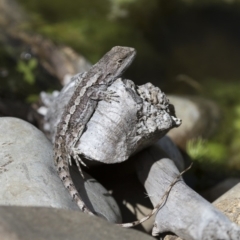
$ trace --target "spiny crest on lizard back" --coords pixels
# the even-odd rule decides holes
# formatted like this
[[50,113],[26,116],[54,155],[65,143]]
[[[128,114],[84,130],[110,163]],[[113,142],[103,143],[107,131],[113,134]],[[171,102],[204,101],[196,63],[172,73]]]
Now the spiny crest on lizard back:
[[135,58],[136,52],[134,48],[118,46],[115,46],[107,53],[104,56],[97,64],[99,68],[103,68],[101,70],[104,74],[102,75],[98,81],[98,84],[110,84],[118,78],[125,71]]

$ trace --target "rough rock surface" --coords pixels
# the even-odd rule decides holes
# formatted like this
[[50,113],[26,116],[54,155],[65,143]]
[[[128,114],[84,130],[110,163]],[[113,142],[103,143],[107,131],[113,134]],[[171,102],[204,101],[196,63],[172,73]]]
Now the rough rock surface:
[[134,230],[121,228],[121,227],[112,225],[101,219],[95,217],[91,217],[85,214],[77,212],[57,209],[39,207],[39,208],[30,207],[26,208],[27,207],[0,206],[0,233],[1,239],[8,240],[43,240],[65,240],[69,239],[73,240],[77,240],[81,239],[88,240],[96,239],[101,240],[125,240],[129,239],[134,240],[149,240],[154,238]]
[[240,226],[240,183],[239,183],[231,189],[215,201],[214,201],[213,205],[223,212],[224,214],[228,216],[230,220],[234,222]]
[[[30,206],[43,206],[68,209],[78,209],[77,205],[72,201],[70,195],[64,187],[56,172],[53,162],[53,155],[52,144],[46,138],[43,133],[27,122],[14,118],[5,117],[0,119],[0,169],[0,205],[7,205]],[[118,206],[113,198],[109,194],[96,180],[85,174],[86,178],[84,182],[78,173],[74,174],[73,168],[73,178],[78,181],[76,185],[81,195],[88,206],[105,218],[112,222],[116,222],[121,221],[121,217]]]

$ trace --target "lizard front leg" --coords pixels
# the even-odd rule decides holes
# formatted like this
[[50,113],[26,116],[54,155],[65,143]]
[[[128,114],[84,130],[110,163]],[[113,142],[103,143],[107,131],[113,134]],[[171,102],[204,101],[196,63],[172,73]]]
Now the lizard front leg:
[[95,85],[91,87],[87,90],[86,94],[90,100],[94,101],[98,101],[97,102],[102,100],[108,102],[112,103],[110,102],[114,101],[118,102],[118,100],[119,96],[117,95],[115,91],[111,90],[107,90],[108,87],[109,86],[101,84],[103,85]]

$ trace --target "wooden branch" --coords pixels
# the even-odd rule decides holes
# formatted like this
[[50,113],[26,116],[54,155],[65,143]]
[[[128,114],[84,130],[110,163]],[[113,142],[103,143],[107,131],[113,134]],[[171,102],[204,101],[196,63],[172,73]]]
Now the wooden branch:
[[[159,233],[172,232],[185,240],[192,239],[221,239],[232,240],[239,239],[240,233],[240,227],[233,223],[224,215],[194,191],[187,186],[183,181],[178,181],[172,188],[169,195],[161,209],[157,212],[152,234],[156,237]],[[171,182],[175,179],[179,172],[172,160],[164,156],[166,156],[158,146],[154,145],[138,154],[134,157],[138,159],[136,166],[139,178],[139,179],[146,189],[149,197],[154,205],[158,204],[162,196],[169,186]]]
[[[131,155],[152,144],[167,133],[168,130],[181,124],[181,121],[175,117],[173,107],[168,101],[164,93],[158,88],[149,83],[141,86],[137,86],[130,80],[117,79],[109,89],[115,92],[119,97],[118,102],[114,101],[111,103],[104,101],[100,101],[95,112],[87,125],[86,130],[81,137],[80,141],[77,143],[77,147],[88,160],[94,160],[98,162],[108,163],[117,163],[127,160]],[[45,129],[53,141],[56,129],[62,112],[73,92],[75,84],[75,80],[63,88],[61,92],[52,102],[49,106],[45,118]],[[49,99],[45,94],[43,102]]]
[[168,136],[165,136],[158,140],[157,144],[166,154],[165,158],[166,157],[169,158],[174,161],[174,162],[176,166],[180,172],[184,171],[185,167],[184,164],[184,160],[181,153],[178,148],[175,144]]

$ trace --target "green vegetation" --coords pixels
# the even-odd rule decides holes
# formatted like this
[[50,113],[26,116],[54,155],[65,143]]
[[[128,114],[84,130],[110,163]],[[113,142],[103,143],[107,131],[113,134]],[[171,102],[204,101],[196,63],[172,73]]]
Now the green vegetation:
[[193,140],[188,142],[187,147],[187,151],[191,158],[197,161],[201,164],[203,168],[212,168],[212,170],[218,166],[223,172],[231,171],[232,173],[240,171],[240,95],[239,93],[240,85],[239,81],[231,81],[225,82],[214,79],[210,79],[202,82],[205,91],[203,91],[205,96],[212,99],[217,102],[222,111],[223,118],[217,131],[215,135],[211,139],[207,140],[199,139]]
[[[138,48],[138,52],[142,51],[150,55],[155,53],[151,49],[150,45],[143,36],[140,29],[136,29],[136,16],[141,16],[141,21],[144,20],[146,25],[147,19],[157,5],[158,0],[152,0],[150,4],[143,4],[149,1],[146,0],[137,1],[133,0],[105,0],[101,1],[97,0],[87,1],[72,1],[71,4],[67,4],[65,0],[54,0],[50,1],[44,0],[42,1],[18,0],[31,14],[33,20],[30,27],[34,26],[34,30],[52,39],[57,42],[72,46],[76,50],[87,57],[90,61],[95,62],[110,48],[115,45],[130,45]],[[130,13],[131,6],[134,5],[134,18]]]
[[199,139],[194,139],[190,140],[187,144],[187,151],[189,155],[193,160],[197,161],[202,164],[211,165],[215,165],[221,166],[225,165],[226,161],[227,157],[228,159],[227,152],[227,147],[223,145],[223,144],[208,140],[205,140],[201,138],[197,138]]
[[36,69],[37,65],[37,59],[33,58],[28,61],[28,62],[21,60],[18,61],[17,66],[17,71],[23,74],[23,80],[29,84],[32,85],[35,83],[35,79],[34,70]]

